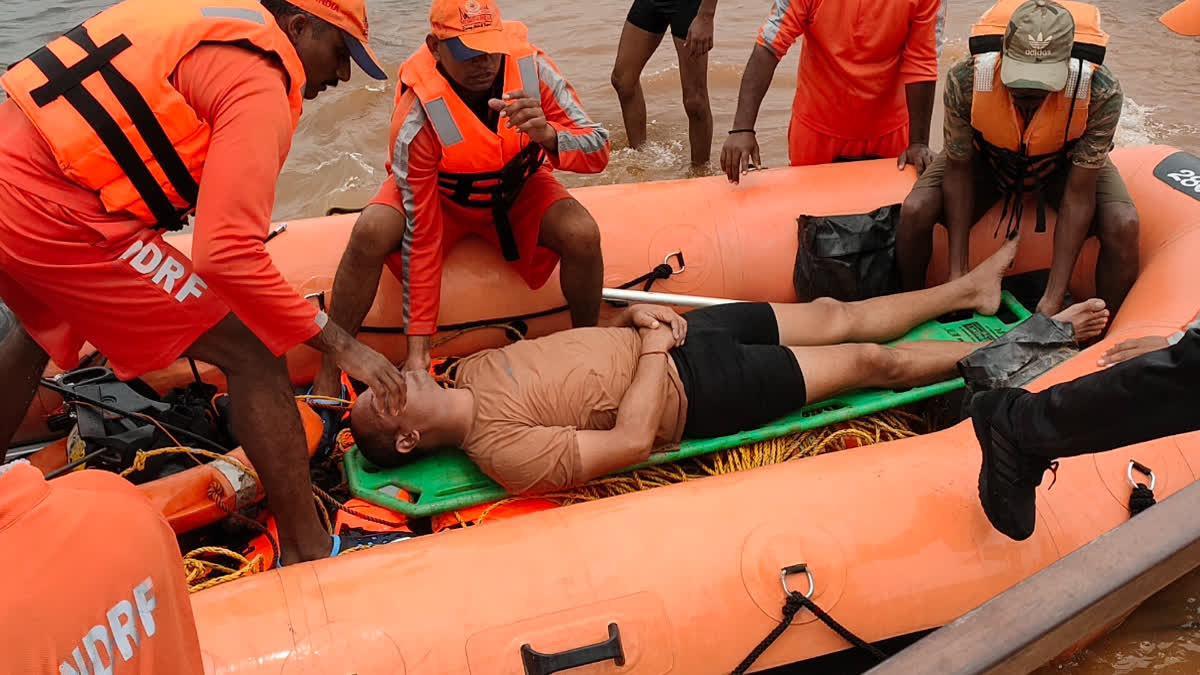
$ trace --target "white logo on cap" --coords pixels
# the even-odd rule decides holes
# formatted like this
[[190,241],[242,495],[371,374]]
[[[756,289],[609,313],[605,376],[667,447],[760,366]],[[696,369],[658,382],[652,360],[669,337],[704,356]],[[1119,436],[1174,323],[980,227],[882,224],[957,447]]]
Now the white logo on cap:
[[1029,41],[1029,47],[1025,50],[1025,54],[1029,56],[1041,57],[1045,57],[1050,55],[1047,49],[1053,38],[1044,38],[1043,33],[1039,32],[1037,36],[1026,34]]
[[478,15],[482,9],[481,5],[475,0],[467,0],[463,5],[464,13],[471,17]]

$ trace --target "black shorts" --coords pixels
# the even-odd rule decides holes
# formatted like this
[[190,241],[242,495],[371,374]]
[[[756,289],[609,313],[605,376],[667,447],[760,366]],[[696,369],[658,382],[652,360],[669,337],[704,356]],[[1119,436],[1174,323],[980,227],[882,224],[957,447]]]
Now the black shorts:
[[627,21],[638,28],[651,33],[660,35],[664,34],[669,26],[673,37],[682,40],[686,39],[691,24],[698,12],[700,0],[634,0],[627,17]]
[[688,403],[687,416],[683,435],[685,439],[711,438],[753,429],[800,409],[806,403],[806,390],[802,372],[792,350],[779,344],[778,326],[773,311],[768,303],[734,303],[693,310],[685,314],[688,324],[687,338],[683,346],[671,350]]

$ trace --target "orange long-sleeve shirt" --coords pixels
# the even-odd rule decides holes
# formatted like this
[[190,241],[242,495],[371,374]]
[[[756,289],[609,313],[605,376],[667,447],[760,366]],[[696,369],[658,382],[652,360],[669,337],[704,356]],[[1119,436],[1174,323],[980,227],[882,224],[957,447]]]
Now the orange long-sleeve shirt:
[[[199,46],[180,61],[172,82],[201,118],[212,126],[212,137],[200,185],[195,217],[192,257],[197,274],[277,356],[321,330],[316,322],[317,310],[294,290],[270,260],[263,244],[270,228],[276,181],[290,149],[292,127],[283,71],[265,56],[240,47],[216,44]],[[123,213],[107,213],[98,196],[68,179],[59,169],[53,153],[14,102],[0,103],[0,123],[5,142],[0,145],[0,181],[65,206],[81,214],[80,236],[96,240],[98,245],[112,245],[116,257],[125,249],[119,243],[148,226]]]
[[[403,121],[386,166],[399,189],[408,230],[404,243],[406,264],[399,265],[398,275],[405,292],[403,296],[402,321],[409,335],[428,335],[436,333],[442,275],[442,221],[448,211],[456,218],[491,218],[490,212],[471,211],[443,201],[437,189],[438,168],[442,155],[441,143],[414,93],[410,91],[400,98],[393,115]],[[584,110],[577,94],[553,62],[539,48],[536,55],[542,109],[547,121],[558,133],[558,152],[550,155],[549,162],[552,167],[578,173],[600,173],[607,166],[610,148],[608,133],[601,125],[590,120]]]
[[908,124],[904,84],[937,80],[937,25],[941,0],[775,0],[756,41],[781,59],[800,36],[805,38],[799,61],[797,86],[791,119],[826,135],[847,139],[867,139],[880,137]]

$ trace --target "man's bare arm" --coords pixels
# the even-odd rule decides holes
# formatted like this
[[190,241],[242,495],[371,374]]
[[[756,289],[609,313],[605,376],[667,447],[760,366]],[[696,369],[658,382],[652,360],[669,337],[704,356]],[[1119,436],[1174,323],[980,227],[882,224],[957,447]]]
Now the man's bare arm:
[[754,128],[759,110],[780,59],[769,49],[757,43],[753,48],[741,80],[737,105],[732,130],[745,130],[729,135],[723,147],[720,164],[730,182],[737,183],[750,164],[762,166],[756,137],[749,131]]
[[587,480],[613,472],[646,459],[651,451],[665,406],[665,392],[669,356],[667,351],[675,342],[669,327],[663,326],[656,329],[643,331],[642,352],[633,378],[620,403],[614,428],[606,431],[584,430],[576,433],[581,459],[582,480]]
[[1096,204],[1096,186],[1100,169],[1072,165],[1069,171],[1055,229],[1052,262],[1045,292],[1037,307],[1038,311],[1051,315],[1061,311],[1070,278],[1080,251],[1094,217]]
[[969,235],[973,210],[974,190],[972,159],[953,159],[947,155],[943,183],[945,223],[948,231],[949,271],[949,280],[957,279],[967,272],[969,264]]
[[936,80],[909,83],[905,86],[907,107],[909,118],[909,147],[899,156],[898,165],[902,170],[907,164],[914,164],[918,175],[922,174],[935,157],[929,147],[930,128],[936,88]]

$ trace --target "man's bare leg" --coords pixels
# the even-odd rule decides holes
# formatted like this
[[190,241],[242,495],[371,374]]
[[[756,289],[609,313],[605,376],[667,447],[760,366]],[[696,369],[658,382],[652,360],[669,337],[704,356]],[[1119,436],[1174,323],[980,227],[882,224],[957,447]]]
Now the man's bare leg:
[[[898,388],[922,386],[945,380],[955,375],[957,362],[989,342],[919,341],[892,346],[868,343],[825,346],[790,346],[803,373],[806,389],[806,403],[824,400],[848,390],[864,388]],[[1077,339],[1083,340],[1102,331],[1110,314],[1100,299],[1091,299],[1071,306],[1052,318],[1073,324]]]
[[926,284],[927,269],[933,251],[933,233],[935,225],[942,219],[943,209],[943,191],[940,186],[931,188],[917,188],[911,191],[902,204],[900,221],[896,235],[896,257],[900,273],[902,288],[908,292],[924,288]]
[[616,59],[611,78],[611,83],[619,99],[629,147],[636,149],[644,143],[647,135],[646,108],[640,77],[646,64],[663,39],[663,34],[654,34],[639,28],[626,21],[619,40]]
[[965,343],[953,341],[921,341],[891,347],[873,344],[845,344],[829,346],[790,347],[797,360],[804,377],[807,404],[823,400],[849,390],[863,388],[897,388],[921,386],[948,379],[953,376],[957,361],[981,347],[981,343]]
[[332,539],[319,520],[314,502],[304,432],[293,394],[284,358],[274,356],[235,315],[229,314],[212,329],[199,338],[186,352],[190,357],[218,366],[227,377],[234,431],[260,478],[267,498],[278,522],[282,564],[288,564],[327,557],[332,551]]
[[548,208],[542,218],[539,244],[557,252],[561,258],[560,267],[560,281],[562,292],[568,303],[573,327],[595,326],[598,322],[603,282],[603,262],[598,225],[587,210],[575,199],[561,199]]
[[851,342],[885,342],[899,337],[915,326],[949,312],[965,309],[973,309],[984,315],[996,314],[1001,300],[1001,280],[1016,254],[1018,239],[1006,241],[1002,248],[967,274],[954,281],[931,288],[854,302],[842,302],[825,298],[808,303],[773,304],[782,344],[791,346],[830,345]]
[[[10,443],[21,423],[37,391],[42,374],[48,362],[48,355],[28,334],[20,322],[14,317],[6,335],[0,336],[0,382],[4,383],[5,392],[0,409],[0,463],[4,460]],[[0,324],[4,323],[4,317],[0,317]]]
[[684,108],[688,121],[691,161],[694,166],[706,165],[710,160],[713,131],[713,123],[708,88],[708,53],[693,57],[684,39],[673,38],[677,52]]
[[1095,279],[1097,295],[1104,300],[1111,311],[1117,312],[1137,277],[1139,264],[1138,235],[1139,221],[1137,212],[1133,205],[1122,202],[1105,202],[1097,205],[1098,237],[1100,241],[1100,250],[1096,266]]

